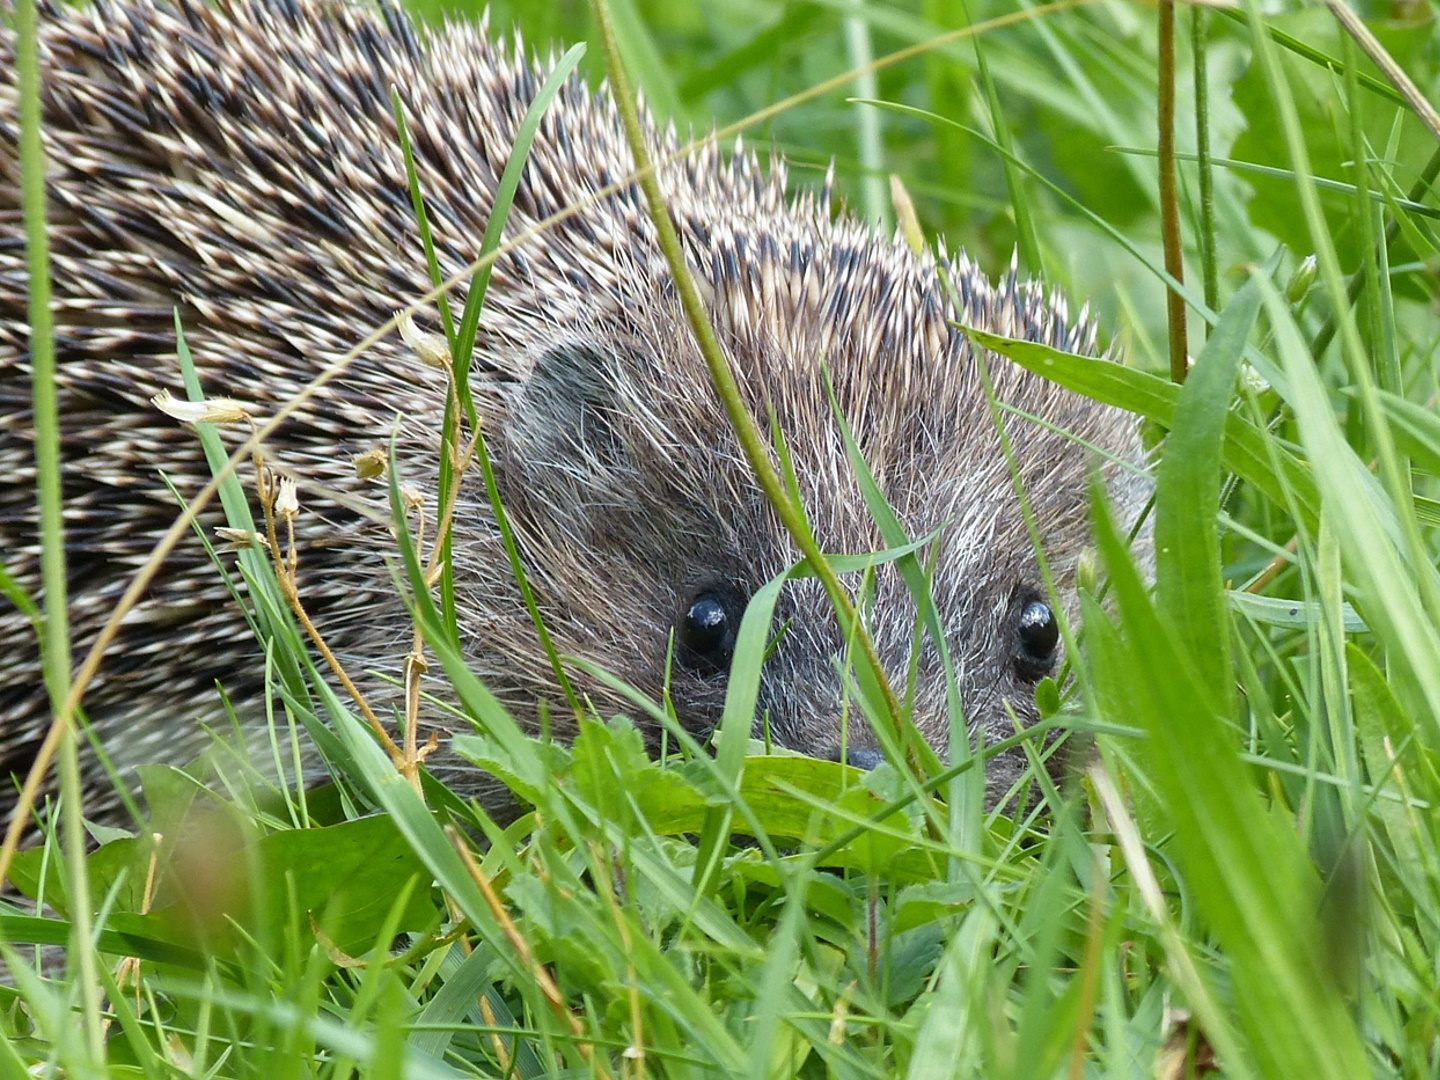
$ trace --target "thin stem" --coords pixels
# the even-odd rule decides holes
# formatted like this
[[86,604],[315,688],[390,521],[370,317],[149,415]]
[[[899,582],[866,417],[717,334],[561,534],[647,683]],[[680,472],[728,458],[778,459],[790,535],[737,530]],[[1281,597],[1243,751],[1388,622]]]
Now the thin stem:
[[309,616],[300,598],[296,581],[298,556],[291,531],[288,549],[282,549],[276,525],[273,482],[268,479],[263,461],[257,452],[252,460],[256,471],[257,492],[265,519],[267,539],[278,583],[286,601],[320,655],[374,731],[394,763],[400,768],[403,755],[327,643]]
[[1200,248],[1204,298],[1207,307],[1214,312],[1219,309],[1215,213],[1209,127],[1208,49],[1209,21],[1207,12],[1200,6],[1191,8],[1191,22],[1196,131],[1196,153],[1198,176],[1200,224]]
[[[1176,173],[1175,133],[1175,56],[1174,33],[1175,16],[1173,0],[1160,0],[1158,7],[1158,98],[1159,130],[1158,134],[1159,188],[1165,268],[1174,280],[1183,284],[1184,274]],[[1186,301],[1173,287],[1166,294],[1171,379],[1182,384],[1187,372]]]
[[70,960],[78,964],[86,1046],[92,1066],[99,1067],[104,1060],[99,982],[92,939],[91,904],[85,855],[84,796],[73,722],[76,703],[68,698],[71,663],[68,625],[56,363],[51,308],[50,266],[46,220],[45,158],[42,144],[37,14],[35,0],[20,0],[16,12],[16,64],[19,119],[22,217],[25,231],[39,535],[44,617],[41,656],[44,681],[51,702],[54,729],[58,731],[63,843],[68,871],[72,925]]

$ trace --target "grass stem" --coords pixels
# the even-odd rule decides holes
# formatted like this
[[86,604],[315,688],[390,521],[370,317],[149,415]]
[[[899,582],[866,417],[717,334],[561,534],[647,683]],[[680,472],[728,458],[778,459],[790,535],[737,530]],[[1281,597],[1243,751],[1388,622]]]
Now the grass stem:
[[72,924],[70,959],[77,966],[86,1047],[91,1065],[98,1068],[104,1059],[99,982],[94,949],[83,815],[85,794],[78,761],[73,704],[67,699],[71,662],[67,605],[67,582],[62,511],[62,475],[55,345],[51,308],[50,258],[46,223],[45,153],[42,145],[37,10],[35,0],[20,0],[16,10],[16,65],[20,138],[21,202],[25,239],[36,477],[43,611],[41,659],[45,684],[53,712],[53,729],[58,732],[62,825]]
[[[1160,0],[1157,10],[1158,26],[1158,140],[1159,186],[1162,238],[1166,271],[1178,282],[1184,282],[1183,252],[1178,201],[1175,146],[1175,13],[1173,0]],[[1178,384],[1184,382],[1188,369],[1188,355],[1185,300],[1173,287],[1166,294],[1170,371],[1172,380]]]
[[1196,148],[1199,195],[1199,232],[1203,287],[1206,306],[1213,311],[1219,310],[1219,298],[1214,197],[1214,180],[1210,147],[1208,56],[1209,26],[1208,14],[1203,7],[1195,6],[1191,11],[1193,90],[1195,102]]

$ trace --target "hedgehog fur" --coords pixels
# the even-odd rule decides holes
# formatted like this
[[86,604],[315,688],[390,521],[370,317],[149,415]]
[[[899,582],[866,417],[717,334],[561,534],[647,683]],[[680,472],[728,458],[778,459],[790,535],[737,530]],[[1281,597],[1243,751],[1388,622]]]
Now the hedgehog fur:
[[[453,276],[474,258],[518,124],[552,64],[489,35],[484,23],[418,31],[395,12],[312,0],[103,0],[86,9],[42,7],[41,48],[71,615],[77,647],[86,648],[178,508],[165,476],[188,498],[210,475],[193,435],[154,409],[149,397],[179,383],[173,315],[177,308],[208,393],[241,398],[266,416],[429,285],[389,98],[399,88],[443,273]],[[676,158],[677,136],[646,122],[662,185],[721,340],[754,415],[777,417],[818,542],[832,552],[883,548],[852,474],[822,381],[822,367],[882,489],[912,537],[940,530],[932,595],[957,666],[968,727],[985,740],[1006,737],[1034,715],[1032,684],[1057,658],[1024,663],[1020,625],[1045,593],[968,343],[951,320],[1076,351],[1094,350],[1094,329],[1039,286],[1009,277],[993,286],[965,256],[946,260],[959,304],[951,306],[937,262],[831,207],[827,189],[787,197],[784,163],[708,146]],[[497,262],[477,338],[474,391],[527,574],[559,651],[593,661],[653,697],[662,693],[670,637],[701,597],[731,625],[745,599],[798,556],[752,478],[685,323],[637,185],[590,203]],[[395,438],[404,481],[433,490],[446,385],[391,334],[309,401],[268,443],[269,458],[301,479],[301,594],[332,647],[354,671],[398,675],[411,632],[391,576],[384,485],[356,479],[350,457]],[[263,658],[197,542],[178,549],[122,629],[83,705],[117,766],[184,761],[206,744],[199,721],[219,716],[218,680],[246,719],[261,714]],[[1003,363],[991,365],[999,398],[1042,422],[1011,419],[1010,430],[1047,557],[1069,606],[1085,536],[1087,443],[1124,462],[1141,458],[1132,421]],[[20,217],[13,30],[0,35],[0,558],[12,578],[39,595],[25,275]],[[461,643],[472,668],[522,718],[557,700],[553,677],[511,575],[483,486],[472,472],[461,491],[453,538]],[[824,758],[841,748],[843,634],[815,581],[787,584],[776,617],[787,626],[764,669],[756,720],[777,743]],[[509,238],[627,176],[633,165],[612,100],[572,76],[543,117],[505,231]],[[31,629],[18,611],[0,606],[0,769],[24,772],[49,721]],[[879,655],[902,687],[914,641],[915,608],[897,572],[879,566],[867,610]],[[679,648],[668,691],[684,724],[701,733],[717,721],[726,689],[723,662]],[[928,645],[918,658],[914,716],[922,735],[943,752],[947,727],[943,671]],[[1132,470],[1104,467],[1118,506],[1136,512],[1147,492]],[[989,763],[987,789],[996,801],[1026,765],[1014,752]],[[858,719],[845,736],[853,760],[873,761],[876,742]],[[602,684],[577,671],[578,684],[603,714],[623,706]],[[464,791],[481,781],[442,752],[430,764]],[[87,757],[86,782],[102,804],[107,783]]]

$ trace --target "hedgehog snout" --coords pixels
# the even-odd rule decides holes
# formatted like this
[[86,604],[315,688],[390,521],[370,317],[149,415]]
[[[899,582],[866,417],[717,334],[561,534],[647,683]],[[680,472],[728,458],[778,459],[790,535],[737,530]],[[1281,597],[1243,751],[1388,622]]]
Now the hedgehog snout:
[[884,762],[884,755],[880,750],[866,747],[845,746],[843,755],[839,747],[829,755],[829,760],[843,761],[856,768],[867,771],[875,768]]

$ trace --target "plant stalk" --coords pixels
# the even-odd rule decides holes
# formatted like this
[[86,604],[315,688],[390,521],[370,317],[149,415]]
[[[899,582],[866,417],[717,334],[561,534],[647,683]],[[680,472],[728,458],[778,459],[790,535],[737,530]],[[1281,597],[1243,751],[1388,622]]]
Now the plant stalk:
[[[1158,129],[1159,192],[1165,269],[1175,281],[1184,284],[1184,271],[1176,170],[1175,135],[1175,13],[1173,0],[1160,0],[1158,7]],[[1183,384],[1188,370],[1185,301],[1177,290],[1170,288],[1166,296],[1171,381]]]
[[50,263],[46,225],[45,157],[42,143],[37,10],[35,0],[20,0],[15,13],[21,207],[25,235],[35,456],[43,613],[41,656],[43,676],[58,737],[62,837],[67,873],[72,929],[68,962],[77,965],[88,1064],[98,1068],[104,1061],[99,980],[94,945],[83,817],[84,792],[75,738],[75,705],[68,697],[71,663],[67,605],[67,584],[62,511],[62,486],[55,346],[51,309]]

